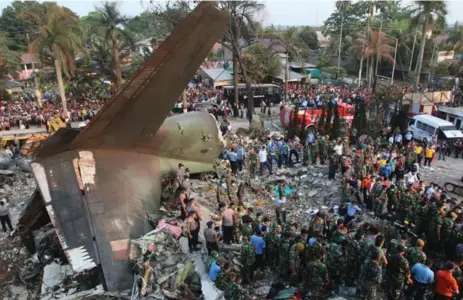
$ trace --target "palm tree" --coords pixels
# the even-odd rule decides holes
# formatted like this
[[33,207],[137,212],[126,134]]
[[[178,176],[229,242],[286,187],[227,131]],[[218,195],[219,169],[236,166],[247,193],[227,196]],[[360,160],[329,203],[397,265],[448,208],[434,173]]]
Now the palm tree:
[[[374,31],[369,27],[367,34],[359,34],[356,40],[357,43],[353,45],[353,48],[356,48],[361,51],[363,59],[370,59],[372,63],[376,57],[380,60],[385,59],[394,64],[396,64],[392,54],[395,50],[395,47],[391,46],[392,40],[386,36],[387,35],[383,32]],[[374,64],[370,63],[369,66],[370,69],[369,74],[368,85],[371,86],[373,74],[373,68]]]
[[117,2],[105,2],[101,7],[97,8],[98,15],[91,17],[92,28],[96,31],[99,31],[107,40],[111,42],[112,48],[112,54],[114,61],[114,67],[116,88],[120,87],[122,83],[121,64],[119,52],[120,43],[123,38],[131,42],[132,40],[127,31],[122,28],[130,20],[119,11]]
[[46,61],[51,57],[54,61],[59,91],[63,109],[63,113],[66,119],[68,114],[63,82],[62,71],[66,77],[71,77],[75,70],[74,58],[76,54],[80,54],[84,53],[84,49],[79,21],[78,17],[67,9],[53,3],[54,4],[46,5],[45,14],[40,17],[39,30],[37,38],[30,44],[30,53],[31,53],[41,58],[42,62]]
[[422,26],[421,33],[422,34],[416,74],[415,87],[419,85],[422,66],[426,41],[429,32],[433,30],[443,28],[445,25],[445,17],[447,13],[446,4],[443,0],[438,0],[436,1],[417,1],[418,7],[411,12],[414,17],[412,20],[412,26],[415,28],[420,25]]
[[302,51],[306,46],[304,42],[300,37],[300,29],[296,27],[292,27],[281,31],[276,31],[269,34],[277,40],[278,45],[282,46],[286,55],[285,60],[285,67],[284,90],[284,99],[286,102],[288,92],[289,70],[289,58],[300,64],[304,71],[304,65],[302,55]]

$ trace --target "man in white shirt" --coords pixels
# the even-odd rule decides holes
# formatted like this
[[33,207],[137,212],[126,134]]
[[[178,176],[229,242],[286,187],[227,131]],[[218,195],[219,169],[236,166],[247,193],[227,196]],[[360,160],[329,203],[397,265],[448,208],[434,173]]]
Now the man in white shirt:
[[340,141],[336,144],[338,145],[335,145],[333,149],[336,153],[337,155],[341,156],[343,153],[343,146],[341,141]]
[[272,172],[271,164],[268,164],[267,159],[267,152],[264,145],[261,149],[258,153],[258,157],[260,168],[260,174],[262,177],[264,167],[268,168],[270,175]]
[[419,180],[418,179],[416,175],[416,173],[412,172],[407,172],[409,173],[405,174],[405,179],[407,183],[407,185],[414,185],[415,181]]

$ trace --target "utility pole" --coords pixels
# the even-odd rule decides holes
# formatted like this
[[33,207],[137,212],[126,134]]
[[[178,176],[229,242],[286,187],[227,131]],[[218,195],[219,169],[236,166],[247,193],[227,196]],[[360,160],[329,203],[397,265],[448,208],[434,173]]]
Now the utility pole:
[[34,64],[35,57],[30,53],[30,49],[29,49],[31,42],[30,43],[30,38],[28,33],[26,33],[26,37],[28,44],[28,54],[32,55],[31,56],[32,69],[34,73],[34,80],[35,88],[38,89],[39,87],[38,83],[38,79],[35,73],[35,62]]

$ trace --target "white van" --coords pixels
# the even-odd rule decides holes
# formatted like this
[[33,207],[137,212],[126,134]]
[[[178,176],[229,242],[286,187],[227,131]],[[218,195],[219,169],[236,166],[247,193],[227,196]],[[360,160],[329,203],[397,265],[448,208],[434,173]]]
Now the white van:
[[435,117],[431,115],[424,114],[422,115],[417,115],[410,119],[409,124],[408,131],[412,132],[413,138],[417,140],[430,142],[431,141],[435,142],[438,140],[463,138],[463,135],[461,131],[457,130],[455,126],[451,122]]

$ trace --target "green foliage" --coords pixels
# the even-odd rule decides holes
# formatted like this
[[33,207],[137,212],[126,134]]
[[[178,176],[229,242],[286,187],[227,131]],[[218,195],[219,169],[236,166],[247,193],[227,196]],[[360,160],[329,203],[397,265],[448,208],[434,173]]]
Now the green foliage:
[[332,66],[332,62],[331,58],[327,53],[326,51],[321,51],[318,58],[317,62],[317,66],[319,69],[324,68],[330,67]]
[[303,26],[302,28],[301,26],[299,33],[299,37],[303,42],[305,44],[306,48],[314,50],[319,48],[318,38],[316,33],[315,32],[311,27],[307,26]]
[[8,44],[8,48],[12,51],[19,51],[23,52],[27,51],[27,46],[26,33],[33,35],[37,30],[37,24],[33,18],[22,18],[23,14],[33,12],[42,12],[42,4],[36,1],[13,1],[10,5],[3,9],[0,19],[0,31],[5,32],[7,38],[12,42]]
[[30,51],[42,60],[52,66],[55,59],[59,61],[63,72],[68,78],[72,75],[75,69],[74,56],[84,53],[84,47],[82,41],[80,26],[78,17],[68,9],[64,8],[53,3],[44,3],[45,7],[45,14],[34,15],[32,12],[31,17],[37,21],[40,26],[37,38],[33,40],[30,46]]
[[449,64],[445,62],[441,62],[434,66],[432,71],[433,71],[434,74],[441,76],[448,76],[449,74]]
[[10,43],[8,39],[6,34],[0,31],[0,76],[8,74],[15,74],[13,73],[21,68],[21,57],[19,53],[14,51],[9,48]]
[[245,65],[248,71],[248,76],[252,83],[261,83],[269,76],[276,76],[280,74],[282,70],[280,60],[274,54],[271,49],[261,44],[256,44],[247,48],[241,57],[242,61]]

